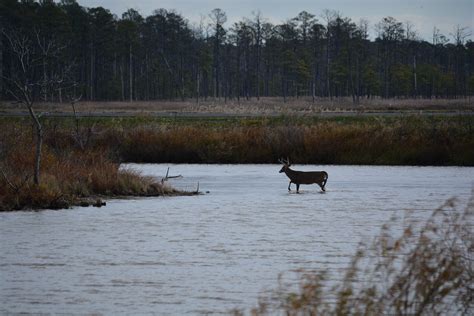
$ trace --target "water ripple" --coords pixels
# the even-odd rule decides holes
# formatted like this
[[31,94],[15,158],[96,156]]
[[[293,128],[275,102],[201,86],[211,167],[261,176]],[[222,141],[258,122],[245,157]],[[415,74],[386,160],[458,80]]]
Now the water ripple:
[[[185,176],[172,182],[175,187],[194,188],[198,180],[202,190],[211,193],[196,197],[144,198],[108,201],[105,208],[78,208],[62,212],[57,211],[6,213],[0,215],[0,313],[93,314],[155,314],[168,315],[224,313],[237,306],[246,307],[254,305],[260,292],[277,287],[278,274],[303,268],[330,271],[334,282],[348,263],[359,242],[373,237],[383,223],[395,215],[402,219],[410,209],[410,217],[420,221],[427,218],[433,209],[452,196],[458,196],[461,203],[467,203],[473,184],[474,168],[324,166],[330,175],[327,192],[322,195],[317,186],[302,186],[301,194],[287,192],[287,179],[278,173],[279,165],[171,165],[172,172]],[[167,165],[130,165],[144,173],[159,177]],[[301,166],[302,170],[321,169],[321,166]]]

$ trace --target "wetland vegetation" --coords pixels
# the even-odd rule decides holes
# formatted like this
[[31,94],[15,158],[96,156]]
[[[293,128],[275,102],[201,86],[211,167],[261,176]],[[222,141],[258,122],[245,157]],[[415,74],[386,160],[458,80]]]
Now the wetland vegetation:
[[330,164],[401,165],[447,165],[474,166],[473,116],[463,116],[338,117],[332,118],[286,116],[272,117],[218,117],[198,118],[188,117],[160,118],[147,116],[100,118],[43,118],[44,134],[41,167],[43,178],[41,185],[33,185],[32,180],[34,160],[34,132],[29,118],[0,118],[0,128],[4,131],[0,137],[2,173],[0,179],[0,204],[2,210],[33,208],[59,208],[78,203],[86,197],[135,195],[179,194],[176,190],[162,186],[161,181],[120,169],[120,162],[154,163],[275,163],[279,157],[290,157],[295,163]]

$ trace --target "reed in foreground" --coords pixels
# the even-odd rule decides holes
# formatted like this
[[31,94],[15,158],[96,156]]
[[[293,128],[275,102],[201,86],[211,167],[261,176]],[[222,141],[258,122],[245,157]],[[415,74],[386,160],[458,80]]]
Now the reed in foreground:
[[[441,207],[434,211],[425,224],[421,226],[414,221],[405,227],[400,237],[394,238],[391,224],[383,225],[380,236],[370,245],[361,246],[346,269],[344,278],[335,285],[329,286],[326,272],[303,270],[299,272],[299,283],[296,291],[291,291],[292,285],[281,282],[279,288],[271,294],[260,299],[258,307],[251,310],[252,315],[428,315],[472,315],[474,311],[474,234],[473,230],[474,220],[474,198],[472,197],[464,211],[457,210],[453,199],[449,200]],[[242,310],[234,310],[233,315],[244,315]]]

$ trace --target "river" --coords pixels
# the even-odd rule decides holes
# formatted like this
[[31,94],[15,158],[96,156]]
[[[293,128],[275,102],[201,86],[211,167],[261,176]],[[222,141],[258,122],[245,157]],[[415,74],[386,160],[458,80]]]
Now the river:
[[327,269],[335,275],[346,266],[360,241],[367,241],[378,233],[382,224],[395,215],[401,219],[407,216],[422,221],[448,198],[457,197],[459,208],[464,207],[470,197],[474,182],[474,168],[448,167],[322,166],[294,166],[302,170],[326,170],[329,174],[326,193],[322,193],[316,185],[300,187],[301,194],[287,192],[288,178],[278,173],[280,165],[196,165],[130,164],[125,167],[139,170],[144,174],[162,177],[170,166],[170,176],[181,174],[184,178],[169,180],[173,186],[194,191],[199,181],[201,196],[165,197],[109,200],[104,208],[76,208],[54,211],[0,213],[0,313],[133,314],[155,313],[161,315],[224,313],[235,307],[247,310],[256,304],[259,295],[277,287],[278,274],[301,268],[314,269]]

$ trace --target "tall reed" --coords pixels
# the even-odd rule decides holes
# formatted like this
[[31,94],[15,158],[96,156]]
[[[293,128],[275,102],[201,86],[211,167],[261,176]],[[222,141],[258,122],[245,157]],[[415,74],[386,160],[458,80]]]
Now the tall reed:
[[[445,315],[472,315],[474,311],[474,291],[473,287],[474,273],[474,197],[462,211],[456,207],[454,199],[449,200],[434,212],[422,227],[414,221],[409,222],[398,237],[393,232],[393,222],[383,225],[380,234],[372,243],[361,245],[353,257],[341,281],[337,281],[332,285],[328,285],[328,274],[323,271],[299,270],[299,280],[296,291],[291,289],[293,284],[280,281],[279,287],[271,293],[260,298],[258,306],[252,309],[250,314],[255,316],[268,315]],[[233,315],[244,315],[243,310],[235,309]]]
[[218,126],[181,125],[151,126],[140,126],[124,132],[119,152],[124,161],[143,162],[233,163],[273,163],[281,156],[291,156],[292,160],[301,163],[328,164],[374,164],[397,165],[474,165],[474,135],[470,127],[471,121],[447,119],[412,118],[388,121],[378,120],[349,121],[323,120],[306,123],[294,122],[271,122],[263,121],[253,125],[244,120],[239,124],[231,124]]

